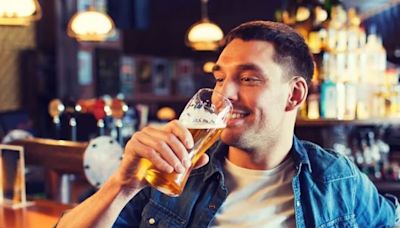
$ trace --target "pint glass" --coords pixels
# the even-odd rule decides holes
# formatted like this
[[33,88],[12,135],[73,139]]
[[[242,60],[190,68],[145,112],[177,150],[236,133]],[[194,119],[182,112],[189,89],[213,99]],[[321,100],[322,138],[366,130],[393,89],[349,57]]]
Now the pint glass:
[[189,157],[191,161],[191,166],[182,173],[171,172],[173,173],[166,173],[159,171],[153,166],[149,160],[145,159],[141,159],[139,167],[138,179],[144,179],[152,186],[164,193],[170,196],[177,196],[181,194],[191,171],[199,159],[218,138],[222,131],[226,126],[228,116],[232,109],[232,104],[228,99],[211,89],[203,88],[198,91],[190,100],[181,114],[179,120],[192,134],[194,141],[194,146],[189,152]]

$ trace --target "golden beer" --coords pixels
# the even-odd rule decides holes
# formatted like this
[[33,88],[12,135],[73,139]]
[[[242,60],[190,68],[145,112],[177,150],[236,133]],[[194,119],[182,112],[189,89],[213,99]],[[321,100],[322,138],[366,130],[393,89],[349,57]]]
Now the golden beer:
[[232,105],[229,99],[228,99],[221,94],[211,89],[203,88],[198,91],[190,100],[185,107],[179,118],[179,122],[190,131],[194,141],[194,146],[189,152],[189,158],[191,162],[191,166],[182,173],[178,173],[174,172],[170,173],[160,172],[148,159],[142,158],[139,161],[136,176],[138,180],[142,181],[144,180],[152,186],[162,192],[170,196],[177,196],[181,194],[183,190],[191,171],[198,161],[201,156],[211,147],[219,137],[223,129],[226,128],[228,116],[232,109]]
[[219,137],[222,131],[225,126],[214,126],[215,128],[203,128],[206,127],[211,127],[209,126],[194,126],[197,128],[189,127],[188,128],[193,137],[194,141],[194,145],[193,149],[189,153],[189,157],[191,160],[191,166],[183,173],[175,173],[177,172],[167,173],[161,172],[156,169],[149,160],[141,158],[139,165],[139,177],[141,172],[144,179],[151,185],[156,188],[160,191],[170,196],[177,196],[181,194],[183,190],[191,171],[199,159],[214,143]]

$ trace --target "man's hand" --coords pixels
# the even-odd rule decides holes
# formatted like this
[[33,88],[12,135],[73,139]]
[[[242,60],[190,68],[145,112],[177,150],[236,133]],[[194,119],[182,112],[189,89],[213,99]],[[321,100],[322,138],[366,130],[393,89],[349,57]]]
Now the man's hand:
[[[122,183],[123,188],[134,189],[143,188],[145,183],[137,178],[138,172],[140,171],[138,166],[141,158],[144,158],[148,160],[153,164],[155,168],[162,172],[170,173],[174,172],[181,173],[191,166],[191,162],[189,159],[188,152],[193,146],[193,139],[188,129],[185,128],[181,123],[176,120],[173,120],[161,128],[157,128],[148,126],[135,133],[127,143],[121,164],[114,177]],[[196,168],[203,166],[208,163],[209,157],[205,153],[196,164]]]

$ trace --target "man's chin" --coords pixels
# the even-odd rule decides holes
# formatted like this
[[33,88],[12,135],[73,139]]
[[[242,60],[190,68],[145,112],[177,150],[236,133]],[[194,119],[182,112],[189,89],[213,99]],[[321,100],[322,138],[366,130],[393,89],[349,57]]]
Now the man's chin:
[[230,146],[236,145],[239,141],[240,137],[240,134],[237,133],[232,131],[231,129],[227,128],[223,130],[220,136],[221,141],[226,144]]

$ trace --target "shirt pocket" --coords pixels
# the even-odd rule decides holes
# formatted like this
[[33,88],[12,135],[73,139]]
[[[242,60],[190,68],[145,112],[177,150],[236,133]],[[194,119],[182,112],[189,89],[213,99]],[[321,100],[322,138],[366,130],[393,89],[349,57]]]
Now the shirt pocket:
[[322,228],[358,228],[354,213],[349,215],[341,216],[327,222],[317,227]]
[[144,208],[142,213],[142,217],[140,227],[149,228],[159,227],[160,228],[176,228],[185,227],[186,221],[167,208],[153,201],[150,201]]

